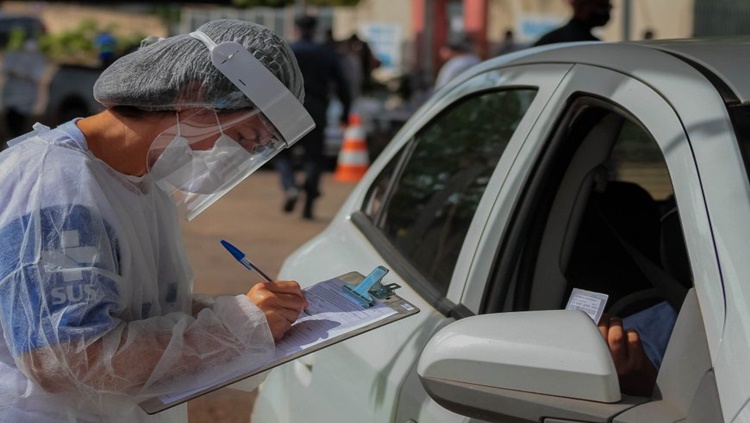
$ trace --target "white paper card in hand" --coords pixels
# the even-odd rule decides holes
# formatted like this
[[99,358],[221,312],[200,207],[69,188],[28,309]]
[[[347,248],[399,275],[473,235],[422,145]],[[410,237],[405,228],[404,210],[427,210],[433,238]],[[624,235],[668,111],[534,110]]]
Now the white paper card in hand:
[[598,324],[604,310],[608,298],[607,294],[600,293],[574,288],[565,308],[567,310],[580,310],[589,315],[596,324]]

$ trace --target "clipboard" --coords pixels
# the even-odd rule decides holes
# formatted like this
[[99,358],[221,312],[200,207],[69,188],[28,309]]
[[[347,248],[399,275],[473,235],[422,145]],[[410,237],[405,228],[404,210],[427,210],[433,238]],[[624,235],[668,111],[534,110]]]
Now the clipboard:
[[[379,265],[373,272],[366,277],[358,272],[350,272],[304,289],[309,301],[315,287],[325,284],[328,293],[332,292],[331,287],[342,288],[335,291],[340,291],[340,300],[345,301],[363,313],[383,313],[382,317],[362,320],[361,324],[329,338],[317,341],[313,345],[305,346],[294,352],[279,351],[280,346],[289,336],[292,340],[295,326],[305,321],[305,316],[301,317],[283,339],[277,343],[277,354],[272,360],[255,368],[232,375],[206,386],[197,387],[170,395],[157,396],[143,401],[137,405],[148,414],[155,414],[253,376],[257,375],[283,364],[351,338],[418,313],[419,309],[393,292],[399,286],[395,284],[383,285],[379,282],[388,270]],[[309,316],[311,321],[322,314]],[[318,317],[319,322],[323,318]]]

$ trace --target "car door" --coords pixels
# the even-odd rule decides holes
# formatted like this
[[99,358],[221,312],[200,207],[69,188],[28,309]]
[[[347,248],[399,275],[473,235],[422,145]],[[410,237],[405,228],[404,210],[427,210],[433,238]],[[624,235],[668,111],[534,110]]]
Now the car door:
[[[587,65],[576,65],[567,76],[531,131],[512,167],[495,203],[465,278],[469,281],[463,293],[461,304],[480,313],[521,310],[563,309],[572,287],[609,292],[612,302],[626,305],[633,293],[655,289],[647,275],[633,263],[622,243],[647,239],[634,236],[648,225],[639,221],[629,233],[609,236],[609,246],[584,249],[586,242],[611,232],[614,225],[592,226],[588,224],[590,205],[596,203],[600,185],[627,187],[635,185],[650,196],[649,204],[662,219],[672,208],[679,214],[677,243],[686,249],[686,275],[692,286],[665,355],[658,381],[664,399],[646,403],[620,415],[618,422],[647,421],[677,421],[689,414],[689,406],[700,398],[712,398],[704,406],[715,412],[719,404],[710,351],[716,352],[724,309],[722,280],[710,221],[693,150],[683,121],[668,99],[652,86],[623,72]],[[706,102],[724,108],[718,94],[708,81],[685,78],[685,90],[702,93]],[[643,138],[654,148],[637,152],[618,167],[611,165],[619,144],[626,145],[620,152],[626,159]],[[543,421],[582,421],[581,414],[561,412]],[[601,263],[600,254],[619,250],[625,260]],[[642,280],[636,282],[636,276],[616,286],[612,282],[623,275],[638,275]],[[516,416],[531,421],[539,421],[540,415]],[[643,151],[656,155],[655,160],[643,160]],[[651,225],[657,231],[663,231],[658,220]],[[623,410],[618,409],[605,417],[610,418]],[[595,274],[602,269],[616,272]],[[620,268],[627,261],[630,269]],[[492,280],[488,288],[482,281]],[[620,210],[632,203],[622,203]],[[616,175],[606,174],[614,168]],[[680,75],[677,67],[672,76]]]
[[[483,157],[476,157],[460,172],[453,172],[452,180],[440,182],[446,186],[465,184],[460,179],[485,179],[487,188],[480,200],[476,192],[464,191],[464,197],[474,196],[476,205],[471,223],[461,233],[460,248],[448,247],[455,242],[449,237],[443,236],[430,244],[452,249],[450,273],[421,263],[419,257],[411,260],[424,272],[437,271],[421,280],[427,284],[411,284],[418,295],[431,300],[430,307],[439,313],[433,322],[415,322],[423,328],[430,327],[413,346],[415,352],[421,350],[429,336],[454,318],[474,313],[458,305],[467,282],[466,273],[486,225],[488,214],[513,162],[524,141],[529,130],[569,68],[569,65],[539,65],[514,67],[486,72],[460,85],[454,86],[451,100],[444,102],[442,111],[431,122],[420,125],[423,141],[431,139],[451,140],[451,133],[458,139],[468,140],[474,145],[505,137],[495,124],[515,114],[522,103],[529,100],[528,94],[533,92],[533,99],[502,153],[493,164],[492,174],[481,174]],[[412,352],[406,355],[405,365],[393,382],[399,386],[398,405],[394,421],[461,421],[465,419],[446,410],[432,401],[419,383],[415,373],[416,359]],[[439,253],[423,243],[415,250],[432,260],[437,257],[448,257],[445,252]],[[374,187],[365,199],[363,212],[377,215],[377,211],[367,206],[380,195]],[[447,153],[445,159],[457,166],[462,166],[460,157]],[[392,173],[384,172],[379,186],[389,187]],[[418,149],[411,157],[424,155],[423,160],[435,163],[434,159]],[[410,172],[402,169],[398,175],[402,178],[415,178]],[[437,212],[428,210],[416,214],[433,217]],[[416,222],[414,227],[425,227],[430,225]],[[492,157],[492,151],[486,151],[483,158]],[[442,196],[449,201],[452,194],[446,193]],[[398,200],[399,194],[397,189],[394,198]],[[438,181],[440,175],[431,175]],[[428,203],[427,207],[439,207]],[[473,119],[465,124],[462,120]],[[410,208],[398,207],[411,212]]]
[[[398,393],[424,344],[434,332],[463,312],[456,304],[465,281],[453,277],[466,251],[473,249],[492,203],[528,131],[570,66],[564,65],[547,65],[538,67],[520,67],[499,71],[490,69],[444,90],[407,125],[383,152],[339,213],[347,219],[337,219],[324,233],[285,262],[285,272],[294,273],[294,268],[305,268],[331,275],[350,270],[353,263],[362,268],[383,264],[392,270],[385,281],[403,286],[396,292],[422,310],[419,314],[326,349],[274,371],[266,381],[261,397],[281,395],[289,399],[278,417],[279,421],[399,421],[403,417],[395,415],[397,405],[413,410],[427,400],[425,392],[399,399]],[[439,408],[436,419],[450,421],[462,418]],[[313,264],[307,261],[327,263],[325,269]],[[318,277],[308,272],[307,277]]]

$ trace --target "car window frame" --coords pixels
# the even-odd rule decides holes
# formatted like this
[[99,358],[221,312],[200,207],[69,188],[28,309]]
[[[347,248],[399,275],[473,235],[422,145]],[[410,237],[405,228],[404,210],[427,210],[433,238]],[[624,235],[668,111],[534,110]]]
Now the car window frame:
[[[705,202],[702,192],[693,192],[693,184],[699,187],[698,169],[691,150],[691,145],[678,114],[669,102],[656,90],[637,79],[621,73],[595,66],[577,64],[567,76],[554,98],[550,100],[547,110],[529,136],[535,141],[526,143],[510,174],[512,179],[505,186],[498,199],[499,207],[493,212],[494,220],[504,223],[490,224],[489,234],[496,233],[499,227],[513,226],[515,222],[512,217],[517,209],[516,205],[524,202],[524,196],[533,195],[526,183],[532,176],[561,124],[565,121],[567,107],[575,96],[584,94],[589,96],[605,98],[629,112],[634,121],[639,122],[656,140],[662,151],[674,149],[675,141],[671,136],[666,139],[653,131],[654,116],[644,115],[643,110],[638,104],[644,103],[644,98],[637,98],[633,90],[627,90],[623,87],[635,88],[635,92],[660,103],[660,113],[670,117],[674,123],[669,130],[677,132],[680,139],[678,158],[673,151],[664,157],[672,177],[678,204],[685,207],[691,202]],[[518,247],[514,245],[501,246],[510,239],[505,235],[488,236],[484,243],[487,250],[483,255],[488,256],[492,250],[492,273],[496,275],[502,257],[508,257],[502,253]],[[470,309],[476,309],[478,313],[486,312],[486,296],[489,292],[483,291],[480,298],[465,297],[462,302]],[[705,252],[707,248],[700,248],[700,253],[696,253],[695,245],[706,240],[704,233],[697,238],[694,232],[686,229],[685,240],[692,240],[692,257]],[[704,210],[698,210],[685,218],[693,222],[710,222]],[[694,272],[712,273],[716,277],[720,277],[717,260],[712,259],[714,263],[703,269],[694,269]],[[673,169],[680,168],[682,172],[690,171],[691,181],[674,181]],[[513,274],[514,269],[508,266],[514,265],[512,261],[501,270],[506,278]],[[503,304],[503,311],[511,311],[509,304]],[[591,85],[592,80],[600,81],[599,86]],[[710,242],[709,251],[713,248],[713,238],[709,238]],[[665,133],[666,129],[658,132]]]
[[[562,175],[548,173],[555,171],[565,173],[570,166],[570,161],[581,143],[571,145],[568,131],[579,118],[584,109],[591,108],[590,112],[606,115],[613,114],[629,122],[651,137],[647,128],[628,110],[606,98],[578,93],[571,98],[557,129],[548,144],[546,150],[533,171],[532,184],[524,192],[524,198],[537,191],[535,198],[531,198],[529,203],[525,198],[521,200],[522,206],[516,209],[511,219],[514,239],[522,237],[527,240],[541,241],[541,235],[523,236],[534,230],[542,231],[546,228],[541,224],[549,219],[553,199],[561,187],[549,181]],[[482,313],[490,313],[504,311],[522,311],[532,309],[529,305],[531,291],[530,286],[523,286],[519,292],[519,286],[505,286],[507,292],[499,293],[487,290],[482,307]],[[498,251],[498,262],[506,260],[505,266],[511,265],[516,273],[520,264],[510,265],[514,262],[522,262],[524,258],[536,259],[540,253],[538,243],[527,252],[525,248],[519,248],[511,242],[506,242]],[[528,217],[526,213],[529,209],[541,210],[542,215],[535,217]],[[512,280],[513,285],[518,283],[519,276],[508,277],[506,269],[506,276],[498,278]],[[593,126],[584,126],[584,133],[588,133]],[[545,206],[540,206],[538,201],[546,201]],[[616,136],[618,139],[621,134],[621,127]],[[494,296],[498,297],[494,302],[489,299]],[[528,285],[534,281],[524,281]],[[568,156],[563,160],[559,156]],[[498,285],[492,288],[499,289]],[[526,229],[529,225],[533,228]],[[543,189],[543,193],[537,192]],[[503,266],[498,264],[498,268]]]

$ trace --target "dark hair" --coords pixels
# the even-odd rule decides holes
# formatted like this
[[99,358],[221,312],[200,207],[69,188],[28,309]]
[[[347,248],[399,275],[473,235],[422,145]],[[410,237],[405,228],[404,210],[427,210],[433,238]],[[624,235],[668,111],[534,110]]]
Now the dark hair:
[[295,18],[295,24],[299,27],[305,29],[309,28],[314,29],[317,25],[317,18],[313,16],[309,15],[303,15]]
[[148,114],[153,113],[138,108],[134,106],[124,105],[118,105],[110,108],[110,111],[118,115],[129,118],[141,118]]
[[303,38],[312,38],[314,34],[315,30],[317,26],[317,18],[313,16],[307,15],[303,15],[295,18],[295,24],[300,31]]

